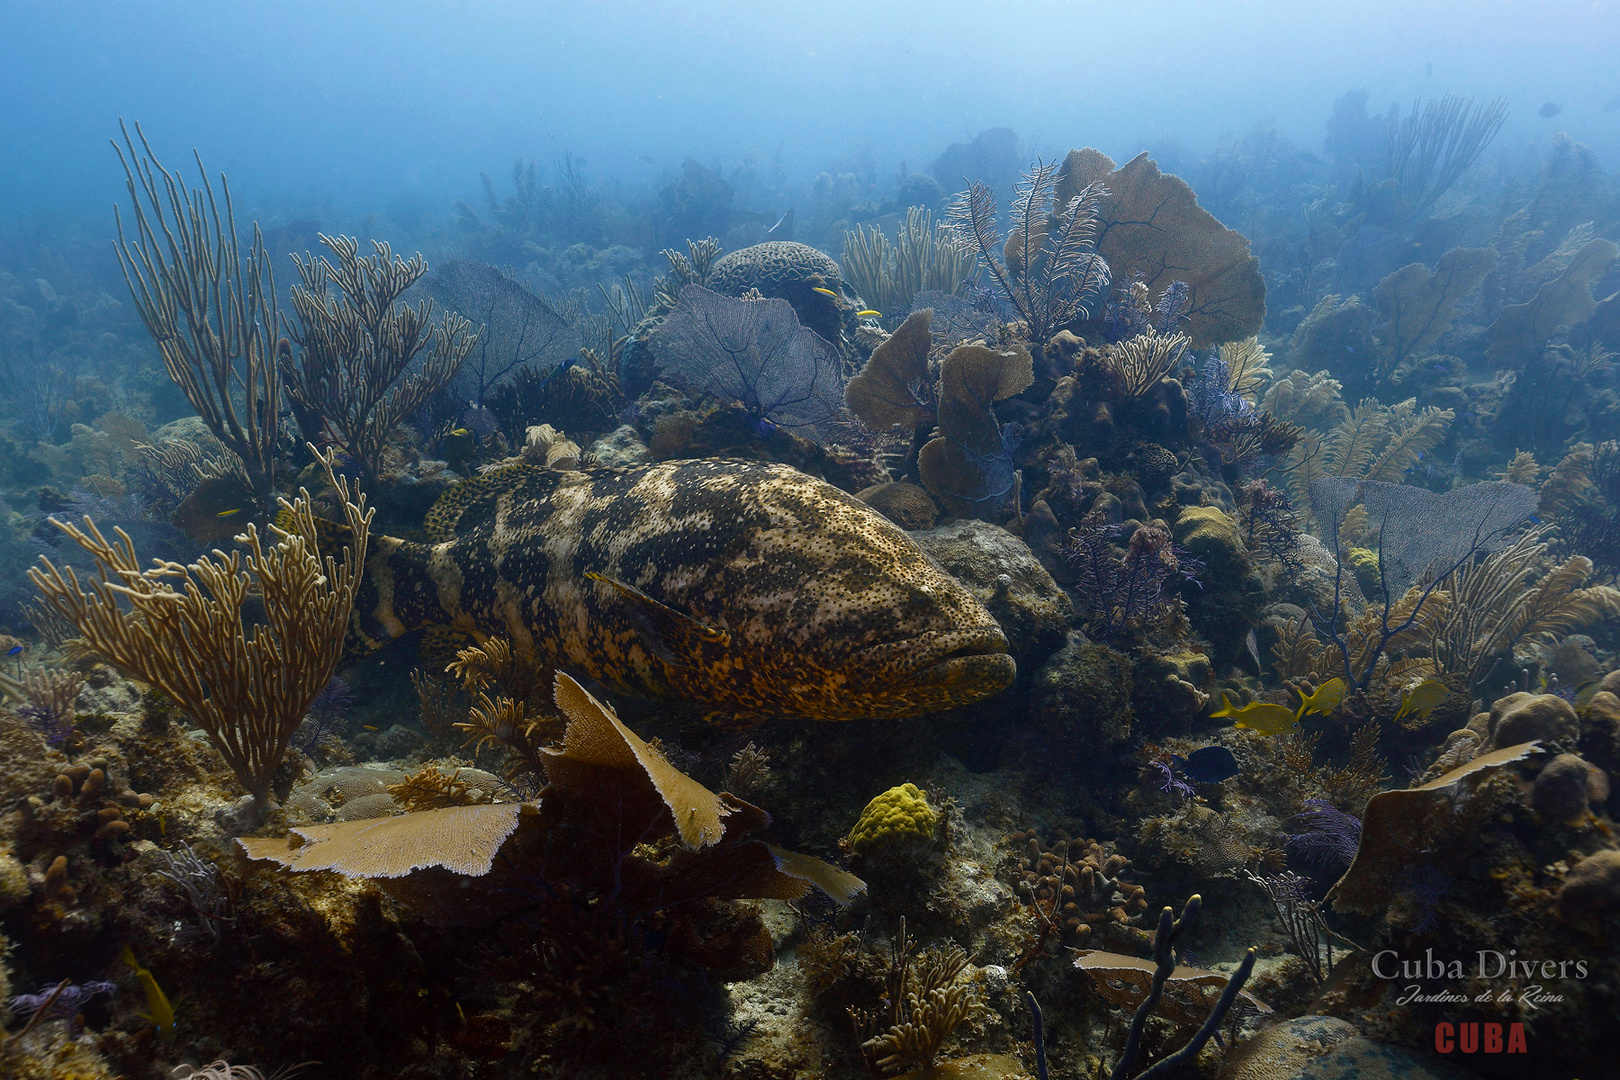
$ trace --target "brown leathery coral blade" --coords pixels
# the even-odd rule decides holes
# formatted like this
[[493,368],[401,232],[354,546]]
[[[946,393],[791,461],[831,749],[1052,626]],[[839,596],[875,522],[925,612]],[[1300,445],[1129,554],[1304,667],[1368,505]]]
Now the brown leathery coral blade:
[[1539,743],[1531,741],[1488,752],[1416,788],[1380,792],[1369,800],[1363,817],[1361,842],[1349,868],[1327,894],[1336,911],[1373,915],[1383,911],[1394,898],[1396,878],[1411,865],[1413,852],[1429,849],[1442,837],[1452,817],[1452,793],[1465,781],[1477,784],[1507,765],[1527,758],[1539,749]]
[[1265,315],[1265,283],[1247,240],[1200,206],[1193,190],[1177,176],[1163,174],[1145,152],[1117,168],[1108,156],[1089,148],[1068,153],[1057,183],[1057,200],[1060,205],[1080,194],[1087,185],[1101,180],[1110,194],[1098,207],[1099,233],[1095,249],[1106,260],[1116,281],[1130,281],[1137,276],[1147,285],[1155,303],[1172,282],[1185,281],[1192,289],[1189,332],[1195,349],[1252,336],[1260,331]]
[[591,775],[599,770],[641,773],[663,801],[685,846],[699,849],[720,841],[724,828],[721,820],[733,811],[720,797],[675,768],[658,752],[623,725],[610,707],[604,705],[566,674],[558,674],[555,686],[556,703],[570,719],[562,750],[545,750],[551,782],[561,787],[582,790],[589,785]]
[[490,873],[497,851],[516,829],[525,804],[514,803],[476,806],[450,807],[388,817],[298,828],[287,838],[243,838],[238,841],[249,859],[275,861],[294,871],[330,870],[352,878],[401,878],[419,870],[436,867],[474,877]]
[[[1091,976],[1094,986],[1102,996],[1128,1010],[1137,1008],[1148,994],[1156,968],[1154,961],[1106,951],[1088,950],[1077,953],[1074,965]],[[1229,978],[1216,972],[1178,964],[1166,980],[1165,989],[1156,1012],[1176,1023],[1201,1024]],[[1240,996],[1263,1014],[1272,1011],[1265,1003],[1245,991]]]
[[928,376],[928,355],[932,341],[930,326],[932,308],[911,313],[898,329],[874,349],[866,365],[845,387],[845,401],[851,412],[870,430],[883,431],[896,424],[909,431],[930,419],[934,410]]

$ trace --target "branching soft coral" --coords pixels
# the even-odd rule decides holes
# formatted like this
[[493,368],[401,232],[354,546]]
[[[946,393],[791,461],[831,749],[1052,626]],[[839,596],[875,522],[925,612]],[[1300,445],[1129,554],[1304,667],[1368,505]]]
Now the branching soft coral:
[[1168,532],[1146,524],[1133,530],[1122,551],[1117,544],[1123,528],[1108,523],[1100,512],[1093,510],[1072,533],[1063,554],[1074,573],[1088,632],[1102,641],[1113,641],[1128,633],[1136,633],[1178,610],[1179,600],[1167,594],[1175,582],[1195,580],[1202,563],[1176,551]]
[[1025,176],[1014,198],[1011,231],[1003,244],[997,227],[995,195],[988,185],[974,180],[951,206],[951,223],[964,245],[972,250],[1026,325],[1026,338],[1039,345],[1070,323],[1088,317],[1093,303],[1105,293],[1111,279],[1107,262],[1095,253],[1099,205],[1109,192],[1101,183],[1086,184],[1061,199],[1057,195],[1058,165],[1038,162]]

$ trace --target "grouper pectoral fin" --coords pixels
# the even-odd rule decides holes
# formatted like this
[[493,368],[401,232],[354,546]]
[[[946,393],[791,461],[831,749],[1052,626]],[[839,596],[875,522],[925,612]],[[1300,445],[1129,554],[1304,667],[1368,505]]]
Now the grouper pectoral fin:
[[631,616],[647,638],[647,644],[667,661],[688,666],[704,644],[729,646],[729,634],[724,630],[712,627],[655,599],[633,585],[593,572],[586,572],[586,578],[612,588],[629,608]]
[[442,672],[456,657],[458,651],[476,644],[476,639],[469,633],[446,624],[435,624],[426,627],[418,644],[418,657],[424,666],[431,666],[431,671]]

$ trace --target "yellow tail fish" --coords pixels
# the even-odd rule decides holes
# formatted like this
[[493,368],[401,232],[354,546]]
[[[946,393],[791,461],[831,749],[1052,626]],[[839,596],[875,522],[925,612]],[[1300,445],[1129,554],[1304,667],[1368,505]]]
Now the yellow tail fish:
[[1426,722],[1433,709],[1451,696],[1449,688],[1441,681],[1432,679],[1426,679],[1410,690],[1403,696],[1401,705],[1394,718],[1397,721],[1409,713],[1416,713],[1421,720]]
[[839,295],[836,291],[822,287],[812,287],[814,292],[828,296],[836,299]]
[[1222,696],[1223,708],[1209,714],[1213,717],[1232,717],[1236,726],[1270,736],[1290,732],[1298,726],[1298,719],[1293,711],[1283,706],[1269,703],[1252,703],[1239,707],[1233,705],[1224,690]]
[[1327,715],[1334,711],[1345,698],[1347,691],[1347,686],[1344,680],[1336,677],[1322,684],[1310,696],[1304,696],[1295,718],[1302,719],[1305,715],[1314,714]]
[[151,972],[140,965],[127,943],[122,950],[122,961],[133,970],[146,995],[149,1010],[148,1017],[163,1035],[172,1036],[174,1032],[175,1018],[171,1004],[157,983]]

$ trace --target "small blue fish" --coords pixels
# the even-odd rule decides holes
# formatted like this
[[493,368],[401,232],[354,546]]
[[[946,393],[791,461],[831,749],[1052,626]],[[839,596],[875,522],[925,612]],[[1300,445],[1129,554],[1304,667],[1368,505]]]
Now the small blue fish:
[[1212,745],[1195,751],[1184,758],[1178,755],[1172,755],[1173,761],[1185,777],[1199,783],[1219,783],[1239,773],[1240,768],[1234,754],[1226,746]]
[[7,657],[15,657],[19,655],[23,652],[24,648],[23,644],[16,644],[7,651]]

